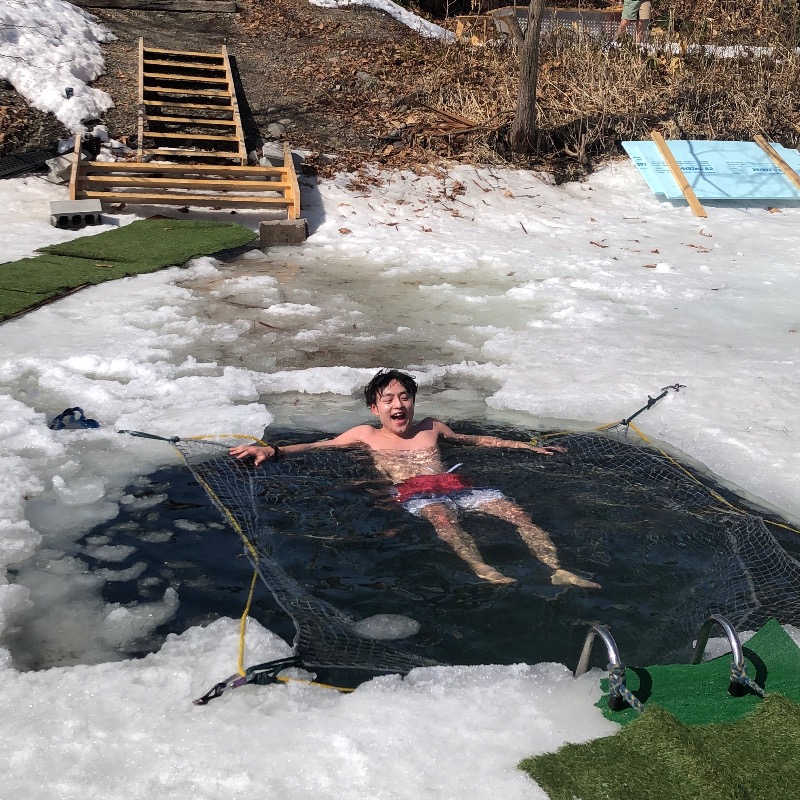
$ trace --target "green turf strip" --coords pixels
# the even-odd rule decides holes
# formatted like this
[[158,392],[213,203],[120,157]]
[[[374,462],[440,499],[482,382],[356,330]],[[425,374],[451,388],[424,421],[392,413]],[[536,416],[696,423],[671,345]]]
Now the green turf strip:
[[667,711],[654,706],[615,735],[578,745],[566,745],[556,752],[524,760],[519,766],[540,785],[552,800],[730,800],[776,800],[795,796],[800,782],[800,706],[780,694],[772,694],[762,701],[746,716],[734,722],[702,725],[685,725]]
[[110,261],[129,262],[141,261],[158,263],[162,266],[182,264],[194,257],[214,253],[248,244],[256,238],[255,233],[237,224],[192,220],[178,220],[166,218],[149,218],[94,236],[83,237],[67,242],[42,248],[41,252],[64,256]]
[[74,258],[46,254],[38,257],[24,259],[8,264],[0,265],[0,289],[28,292],[59,294],[67,289],[86,284],[94,284],[135,274],[155,271],[163,266],[158,263],[122,263],[96,259]]
[[[800,704],[800,649],[777,621],[771,620],[743,646],[749,676],[770,693],[764,700],[753,694],[736,699],[728,694],[731,658],[729,654],[698,665],[669,665],[627,669],[627,685],[648,706],[642,715],[630,709],[616,713],[609,711],[606,696],[597,704],[606,716],[624,725],[618,734],[579,745],[566,745],[556,752],[527,759],[519,765],[555,800],[775,800],[793,795],[786,788],[800,786]],[[607,692],[607,680],[600,683]]]
[[[681,722],[692,724],[730,721],[741,717],[761,702],[755,694],[735,699],[728,692],[731,657],[727,655],[696,665],[662,665],[643,668],[628,667],[626,673],[626,686],[645,704],[653,703],[675,715]],[[778,692],[800,703],[800,649],[776,620],[770,620],[743,646],[748,676],[768,692]],[[608,698],[605,694],[597,704],[608,719],[625,724],[632,722],[639,713],[631,709],[613,713],[608,707]],[[601,681],[604,691],[608,691],[607,681]]]
[[6,319],[15,315],[31,307],[48,299],[50,295],[40,293],[11,291],[0,289],[0,320]]
[[256,238],[255,232],[236,224],[191,220],[174,220],[163,218],[151,218],[99,234],[44,248],[42,255],[0,265],[0,322],[44,301],[57,298],[72,289],[132,275],[151,272],[166,266],[180,265],[197,256],[212,254],[249,244]]

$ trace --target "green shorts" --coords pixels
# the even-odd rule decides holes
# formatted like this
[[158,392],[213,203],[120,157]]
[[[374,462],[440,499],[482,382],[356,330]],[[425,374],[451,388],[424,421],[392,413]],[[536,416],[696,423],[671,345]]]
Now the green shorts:
[[622,20],[628,21],[649,20],[651,12],[651,4],[650,0],[624,0],[622,15]]

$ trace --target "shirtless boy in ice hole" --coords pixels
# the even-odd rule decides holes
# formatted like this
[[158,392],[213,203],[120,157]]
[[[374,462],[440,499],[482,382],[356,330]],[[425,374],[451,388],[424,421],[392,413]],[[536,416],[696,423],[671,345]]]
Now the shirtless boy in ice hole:
[[485,563],[473,539],[459,524],[458,509],[471,510],[495,516],[516,526],[522,539],[537,558],[552,569],[551,582],[556,585],[571,585],[584,588],[599,588],[599,584],[585,579],[561,567],[556,549],[547,532],[535,524],[524,510],[496,489],[475,488],[458,473],[444,471],[438,445],[439,438],[469,445],[530,450],[548,456],[561,449],[557,447],[537,447],[529,443],[484,436],[457,434],[440,421],[429,417],[413,424],[417,384],[410,375],[396,370],[381,370],[364,389],[367,405],[380,422],[380,426],[359,425],[332,439],[280,447],[250,445],[233,447],[229,452],[237,458],[254,457],[256,465],[283,454],[296,453],[314,449],[360,445],[370,448],[376,465],[393,483],[392,496],[408,511],[431,522],[438,536],[449,545],[481,579],[497,584],[509,584],[516,581]]

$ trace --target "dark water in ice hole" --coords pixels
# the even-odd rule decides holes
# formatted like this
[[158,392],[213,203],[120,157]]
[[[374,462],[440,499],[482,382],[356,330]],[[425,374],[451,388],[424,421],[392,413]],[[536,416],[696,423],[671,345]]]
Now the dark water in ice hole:
[[[462,513],[462,525],[474,536],[487,562],[519,581],[511,587],[494,587],[475,578],[464,563],[436,537],[429,524],[354,487],[337,486],[348,498],[335,509],[300,508],[272,556],[315,597],[322,598],[358,620],[375,614],[400,614],[421,622],[420,633],[394,644],[445,663],[477,664],[555,661],[575,667],[589,622],[610,624],[625,662],[639,665],[687,659],[694,624],[686,621],[686,599],[702,590],[707,562],[714,557],[713,548],[683,547],[693,529],[704,523],[694,515],[658,506],[656,494],[631,487],[629,491],[518,466],[530,452],[443,446],[444,465],[459,463],[476,485],[500,488],[529,512],[533,520],[550,532],[564,565],[603,584],[600,590],[566,589],[549,584],[549,570],[533,557],[509,524],[475,512]],[[148,569],[135,581],[105,584],[104,600],[125,603],[159,599],[168,585],[177,588],[181,602],[175,617],[141,645],[141,653],[158,648],[166,635],[223,616],[238,618],[243,611],[252,571],[237,534],[228,526],[219,527],[222,518],[187,468],[170,466],[149,475],[149,485],[131,490],[135,495],[167,494],[160,504],[140,511],[123,509],[113,522],[94,528],[87,536],[110,533],[113,544],[131,544],[137,549],[118,569],[146,560]],[[289,642],[294,636],[294,626],[260,582],[251,615]],[[459,431],[525,439],[523,432],[459,423]],[[270,439],[284,443],[322,438],[312,432],[303,436],[270,429]],[[772,531],[790,555],[800,557],[798,538]],[[149,542],[138,534],[156,530],[172,531],[168,541]],[[604,667],[606,656],[598,641],[593,660]],[[732,497],[741,508],[747,503]]]

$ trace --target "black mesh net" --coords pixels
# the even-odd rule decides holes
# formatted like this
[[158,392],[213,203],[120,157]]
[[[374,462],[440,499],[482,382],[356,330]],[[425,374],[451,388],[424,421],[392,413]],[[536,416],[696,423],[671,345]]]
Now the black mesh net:
[[[246,554],[276,601],[291,618],[297,632],[292,646],[304,665],[313,668],[353,669],[376,673],[406,673],[415,667],[435,665],[435,661],[405,652],[386,643],[365,637],[356,632],[353,620],[329,603],[313,596],[283,569],[273,556],[285,534],[277,530],[276,522],[286,528],[286,518],[295,517],[303,504],[314,503],[318,513],[334,518],[347,500],[336,487],[357,485],[368,492],[372,483],[380,484],[369,455],[362,451],[319,450],[276,462],[270,461],[255,468],[250,460],[238,460],[228,455],[229,446],[242,442],[180,440],[175,444],[191,470],[225,518],[243,538]],[[296,535],[307,533],[298,529]]]
[[[665,454],[621,435],[605,434],[569,434],[551,438],[547,442],[562,444],[568,452],[543,463],[531,463],[531,468],[566,477],[578,477],[604,487],[609,496],[624,494],[629,504],[638,494],[644,507],[676,510],[697,517],[698,524],[681,528],[679,540],[670,541],[673,557],[678,564],[685,557],[697,561],[697,555],[702,554],[703,575],[686,594],[682,606],[669,611],[671,615],[682,621],[688,635],[693,634],[709,613],[722,613],[741,629],[758,628],[772,616],[787,624],[800,622],[800,563],[788,554],[768,528],[763,517],[745,510],[720,494],[718,490]],[[619,558],[647,558],[647,548],[665,544],[656,537],[654,542],[627,542]]]
[[[709,613],[722,613],[741,629],[758,627],[772,616],[785,623],[800,624],[800,564],[784,548],[757,513],[730,506],[712,483],[687,472],[679,464],[657,450],[620,433],[564,434],[547,440],[564,446],[567,451],[547,459],[523,450],[445,446],[445,461],[463,461],[468,474],[520,499],[526,481],[536,486],[538,511],[552,515],[544,523],[549,530],[558,530],[558,503],[597,508],[606,519],[604,528],[570,508],[562,514],[571,520],[555,539],[563,562],[601,573],[602,591],[588,593],[585,613],[595,614],[603,597],[620,597],[628,584],[638,616],[615,607],[618,618],[653,619],[650,634],[668,642],[663,652],[676,642],[687,643]],[[359,633],[352,618],[327,601],[314,596],[279,563],[291,537],[369,539],[380,522],[380,506],[388,496],[386,480],[379,475],[368,452],[362,450],[318,449],[254,467],[251,459],[237,461],[226,452],[233,441],[181,440],[175,444],[207,494],[245,541],[245,551],[274,598],[295,623],[294,651],[307,667],[355,669],[373,673],[405,673],[415,667],[437,663]],[[578,613],[579,593],[569,598],[568,609]],[[659,571],[661,585],[651,584],[648,570]],[[476,532],[481,547],[488,543]],[[492,537],[492,526],[481,526]]]

